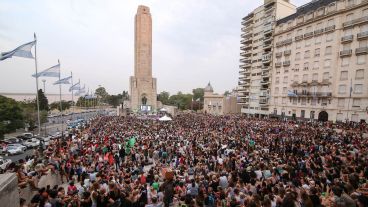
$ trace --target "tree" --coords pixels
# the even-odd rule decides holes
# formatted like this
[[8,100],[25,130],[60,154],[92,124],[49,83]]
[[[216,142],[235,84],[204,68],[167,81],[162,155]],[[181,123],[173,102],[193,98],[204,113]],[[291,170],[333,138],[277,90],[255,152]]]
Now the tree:
[[197,88],[192,90],[193,95],[193,99],[196,100],[200,99],[198,100],[202,102],[203,102],[204,98],[204,89],[202,88]]
[[129,96],[128,91],[123,91],[122,96],[122,100],[124,101],[125,100],[129,100]]
[[165,105],[169,104],[169,100],[170,96],[169,92],[164,91],[162,92],[159,94],[158,93],[157,100],[160,101],[161,101],[161,103]]
[[118,106],[119,105],[123,102],[123,95],[121,94],[117,94],[119,95],[109,95],[108,98],[108,104],[113,106],[114,107]]
[[77,100],[76,106],[83,107],[92,107],[96,106],[97,100],[96,98],[92,99],[86,99],[86,98],[81,96],[80,98],[79,96],[78,102]]
[[0,95],[0,138],[3,138],[4,134],[7,133],[14,131],[19,128],[22,128],[24,125],[23,119],[24,119],[22,112],[22,109],[19,103],[18,103],[13,99],[5,97]]
[[231,93],[229,91],[225,91],[224,94],[224,96],[229,96]]
[[193,96],[192,94],[184,94],[181,92],[179,92],[175,95],[170,96],[169,100],[169,104],[172,105],[177,106],[179,109],[184,110],[189,109],[191,108],[191,104]]
[[[61,101],[62,105],[62,110],[65,110],[70,108],[72,104],[72,101],[67,101],[63,100]],[[60,101],[56,102],[54,102],[50,104],[50,109],[52,110],[56,109],[60,111],[61,111],[60,108]]]
[[108,97],[109,95],[104,87],[100,87],[96,89],[95,92],[95,93],[101,101],[106,103],[108,101]]
[[38,91],[39,105],[39,109],[42,110],[48,111],[49,109],[48,103],[48,99],[47,98],[42,90],[43,89],[39,89]]

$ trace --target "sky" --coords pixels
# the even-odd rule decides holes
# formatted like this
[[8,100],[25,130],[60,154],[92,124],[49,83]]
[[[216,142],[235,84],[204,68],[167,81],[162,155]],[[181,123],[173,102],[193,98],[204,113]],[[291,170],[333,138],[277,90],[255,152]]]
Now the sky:
[[[150,7],[153,24],[153,75],[157,80],[157,92],[167,91],[174,95],[179,91],[186,93],[191,92],[193,88],[205,87],[210,80],[215,92],[219,93],[236,88],[239,68],[240,50],[241,18],[262,4],[264,0],[53,0],[0,0],[0,52],[10,51],[20,45],[33,40],[33,32],[37,34],[37,59],[39,72],[56,64],[60,58],[62,76],[66,76],[73,72],[74,81],[80,79],[81,83],[91,90],[95,90],[99,85],[104,86],[109,94],[117,94],[129,89],[129,77],[133,75],[134,69],[134,18],[138,5],[145,5]],[[15,57],[0,62],[0,92],[25,93],[36,92],[35,79],[30,76],[35,73],[35,61],[30,59]],[[42,88],[42,79],[46,79],[46,93],[58,93],[58,87],[53,85],[55,78],[42,78],[39,82]],[[311,0],[290,0],[294,5],[301,6]],[[67,93],[68,86],[62,86],[63,93]]]

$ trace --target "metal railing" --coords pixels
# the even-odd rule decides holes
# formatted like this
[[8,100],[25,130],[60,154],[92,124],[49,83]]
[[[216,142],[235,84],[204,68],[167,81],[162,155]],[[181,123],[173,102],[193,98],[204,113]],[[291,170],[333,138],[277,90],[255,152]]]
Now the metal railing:
[[353,55],[352,54],[352,49],[348,49],[346,50],[340,51],[340,57],[345,56]]
[[342,43],[343,42],[349,42],[353,41],[354,37],[354,35],[347,35],[341,38]]

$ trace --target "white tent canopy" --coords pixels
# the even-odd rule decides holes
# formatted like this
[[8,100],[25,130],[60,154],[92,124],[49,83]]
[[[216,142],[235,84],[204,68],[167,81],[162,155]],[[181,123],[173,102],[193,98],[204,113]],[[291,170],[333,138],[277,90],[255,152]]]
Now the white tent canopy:
[[163,108],[159,110],[162,112],[166,112],[168,110],[164,108]]
[[169,121],[173,120],[169,117],[165,115],[166,116],[164,116],[160,118],[159,117],[159,121]]

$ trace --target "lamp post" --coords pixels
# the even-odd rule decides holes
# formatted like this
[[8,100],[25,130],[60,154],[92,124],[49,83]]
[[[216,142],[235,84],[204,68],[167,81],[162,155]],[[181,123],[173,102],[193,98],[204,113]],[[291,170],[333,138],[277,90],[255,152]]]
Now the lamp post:
[[[43,84],[43,91],[45,96],[46,96],[45,89],[45,84],[46,80],[44,79],[42,80]],[[44,134],[46,138],[46,121],[44,124]]]

